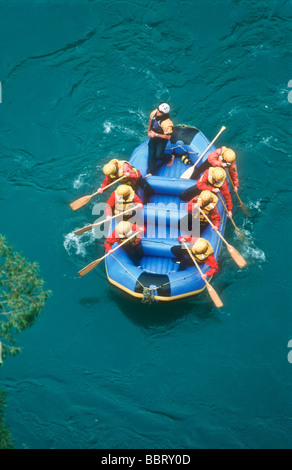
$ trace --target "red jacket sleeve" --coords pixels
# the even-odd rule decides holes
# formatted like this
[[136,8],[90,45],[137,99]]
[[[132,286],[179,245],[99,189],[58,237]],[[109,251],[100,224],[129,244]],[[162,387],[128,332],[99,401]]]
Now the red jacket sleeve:
[[239,186],[239,182],[237,168],[236,163],[234,160],[231,165],[228,170],[229,170],[230,178],[231,178],[234,185],[237,189]]
[[143,208],[143,204],[141,200],[136,193],[134,196],[134,199],[133,199],[136,205],[137,204],[142,204],[142,208],[141,209]]
[[130,163],[126,162],[123,165],[123,173],[130,172],[129,178],[132,182],[132,184],[136,184],[141,175],[140,171],[138,170],[136,170],[138,174],[134,171],[132,166]]
[[100,187],[101,189],[108,185],[112,182],[114,181],[107,175],[104,180]]
[[193,204],[197,204],[196,203],[198,199],[198,196],[195,197],[188,202],[187,208],[187,212],[190,214],[192,214],[193,210]]
[[210,277],[219,271],[218,263],[217,262],[213,254],[211,254],[205,261],[205,262],[210,268],[206,273],[208,277]]
[[208,162],[213,166],[222,166],[223,161],[219,160],[220,153],[221,155],[222,148],[220,148],[215,151],[211,152],[208,156]]
[[108,253],[112,248],[115,242],[119,242],[119,238],[116,237],[116,235],[115,231],[113,231],[110,237],[107,238],[104,243],[105,248]]
[[203,174],[201,178],[198,179],[197,184],[198,189],[202,190],[200,191],[206,190],[213,191],[214,187],[208,184],[208,177],[209,171],[207,168]]
[[227,181],[225,180],[223,185],[220,188],[220,190],[225,200],[227,209],[228,211],[232,211],[233,207],[231,196],[227,185]]
[[140,229],[144,229],[142,230],[144,231],[139,233],[137,241],[134,246],[138,244],[140,241],[141,237],[143,234],[143,232],[145,236],[146,231],[146,227],[144,226],[140,226],[136,224],[133,224],[132,227],[133,232],[136,231],[138,232]]
[[217,207],[215,207],[210,214],[210,219],[214,226],[218,228],[219,229],[221,221],[221,218],[218,210]]
[[106,207],[106,216],[111,216],[115,205],[115,192],[112,192],[111,196],[110,197],[107,202]]

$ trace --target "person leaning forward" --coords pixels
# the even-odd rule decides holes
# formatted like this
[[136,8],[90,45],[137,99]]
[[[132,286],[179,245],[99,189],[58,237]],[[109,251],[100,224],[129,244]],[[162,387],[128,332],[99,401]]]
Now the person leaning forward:
[[111,253],[113,251],[113,247],[114,243],[120,244],[130,237],[136,232],[137,234],[135,237],[131,238],[128,242],[123,245],[123,248],[126,252],[134,264],[137,264],[143,256],[143,250],[141,242],[141,236],[145,234],[146,230],[144,226],[140,226],[136,224],[132,224],[128,221],[123,221],[118,223],[115,229],[110,236],[106,239],[104,244],[106,249],[107,253]]
[[200,176],[202,172],[209,168],[210,166],[217,167],[221,167],[228,170],[229,174],[234,186],[234,190],[238,192],[239,182],[236,161],[236,156],[235,152],[231,149],[226,147],[222,147],[212,152],[208,155],[208,159],[201,165],[195,169],[191,179],[196,179]]
[[121,183],[134,187],[137,185],[147,193],[147,195],[152,195],[154,192],[151,187],[142,176],[140,171],[132,166],[130,163],[125,160],[113,159],[103,167],[103,171],[105,178],[98,191],[99,194],[108,189],[105,187],[112,183],[118,179],[124,177],[121,181]]
[[159,105],[158,109],[155,109],[150,115],[148,127],[148,136],[150,137],[148,145],[149,154],[148,158],[148,162],[147,173],[146,177],[152,175],[155,170],[156,162],[160,160],[169,162],[167,164],[169,167],[173,163],[175,156],[166,154],[164,152],[168,141],[171,137],[173,129],[173,123],[169,117],[170,107],[167,103],[163,103]]
[[229,191],[226,179],[226,173],[224,169],[220,167],[210,167],[209,169],[205,170],[202,176],[198,179],[196,184],[190,188],[184,191],[180,196],[180,200],[188,201],[196,195],[202,191],[207,190],[212,192],[217,193],[221,192],[225,200],[226,206],[228,211],[227,216],[232,218],[232,211],[233,207],[231,195]]
[[[115,191],[111,195],[107,202],[106,209],[106,218],[109,219],[114,215],[117,215],[129,209],[131,209],[138,204],[138,210],[141,210],[143,208],[143,204],[141,200],[138,196],[134,191],[132,187],[128,185],[119,185]],[[123,216],[124,219],[128,219],[134,215],[135,210],[129,212]]]
[[[215,259],[213,249],[210,243],[206,239],[188,236],[180,236],[178,239],[179,243],[188,242],[190,243],[190,250],[198,264],[206,263],[210,268],[206,273],[202,275],[202,280],[212,276],[219,271],[218,263]],[[194,264],[186,249],[182,246],[176,245],[171,248],[171,250],[177,260],[180,261],[180,270],[185,268],[186,265],[194,265]]]

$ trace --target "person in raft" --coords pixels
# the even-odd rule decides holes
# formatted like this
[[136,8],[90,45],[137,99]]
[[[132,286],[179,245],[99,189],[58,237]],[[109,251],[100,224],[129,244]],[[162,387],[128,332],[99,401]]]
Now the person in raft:
[[234,151],[229,148],[223,147],[211,152],[208,156],[208,158],[202,165],[195,169],[191,179],[197,179],[201,174],[204,171],[211,166],[215,167],[219,167],[226,168],[229,173],[234,186],[234,190],[237,192],[238,191],[239,183],[237,168],[236,163],[236,155]]
[[200,193],[200,191],[206,190],[210,191],[214,193],[221,192],[225,200],[226,205],[227,209],[227,213],[228,217],[232,217],[232,211],[233,207],[231,195],[229,191],[226,179],[226,171],[221,167],[210,167],[209,169],[205,170],[202,176],[198,179],[196,184],[181,193],[180,198],[181,200],[188,201],[196,195]]
[[105,240],[104,245],[107,253],[112,253],[114,243],[120,244],[136,232],[138,234],[127,242],[129,243],[125,243],[122,248],[125,250],[132,262],[136,265],[138,264],[143,255],[143,250],[141,242],[141,236],[145,234],[146,230],[144,226],[140,226],[136,224],[132,224],[128,221],[123,221],[118,223],[115,229],[109,237]]
[[170,107],[167,103],[163,103],[159,105],[158,109],[155,109],[150,115],[148,127],[148,136],[150,137],[148,145],[149,154],[148,155],[148,164],[146,177],[152,175],[155,170],[157,160],[168,161],[167,166],[172,166],[175,156],[174,154],[170,155],[164,153],[168,140],[170,140],[172,134],[173,128],[173,123],[169,116],[170,111]]
[[132,187],[128,185],[119,185],[116,190],[112,193],[107,202],[106,209],[106,218],[109,219],[114,215],[117,215],[129,209],[131,209],[138,204],[138,208],[132,211],[127,212],[123,217],[123,219],[128,219],[133,216],[136,210],[140,210],[143,208],[143,204],[141,200],[138,196],[134,191]]
[[213,230],[218,231],[221,223],[221,218],[219,212],[217,208],[218,198],[214,193],[208,190],[203,190],[200,194],[196,196],[188,202],[187,208],[188,216],[186,216],[188,221],[188,230],[191,231],[192,227],[193,221],[199,218],[200,222],[200,233],[210,224],[199,210],[198,207],[202,210],[202,212],[206,215],[213,225]]
[[103,172],[106,177],[97,192],[100,193],[107,190],[106,186],[112,183],[119,178],[124,177],[121,181],[122,185],[123,184],[129,185],[133,187],[137,186],[137,185],[147,193],[147,195],[153,195],[154,192],[148,182],[146,182],[142,176],[140,171],[135,168],[128,162],[124,160],[112,159],[109,163],[105,164],[103,168]]
[[[207,240],[203,238],[199,238],[188,236],[180,236],[178,239],[179,243],[185,242],[190,243],[190,250],[197,263],[200,264],[206,263],[210,268],[206,273],[202,275],[202,280],[212,276],[219,271],[218,263],[215,259],[213,249],[211,245]],[[173,246],[171,250],[175,256],[176,260],[180,261],[180,270],[185,268],[186,265],[194,265],[192,260],[184,246]]]

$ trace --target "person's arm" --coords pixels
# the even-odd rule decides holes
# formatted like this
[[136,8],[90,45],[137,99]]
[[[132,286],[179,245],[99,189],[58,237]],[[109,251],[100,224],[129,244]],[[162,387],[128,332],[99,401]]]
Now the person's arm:
[[202,176],[197,182],[197,186],[201,191],[206,190],[210,190],[208,191],[215,192],[212,190],[217,189],[212,186],[208,184],[208,171],[210,170],[205,170],[205,171]]
[[205,279],[206,277],[210,277],[212,276],[219,271],[219,267],[217,262],[213,254],[211,254],[205,261],[205,262],[210,268],[204,275]]
[[107,202],[106,207],[106,216],[107,218],[112,216],[113,209],[115,205],[115,192],[113,192]]
[[[138,170],[134,171],[132,165],[127,162],[125,162],[123,166],[123,171],[124,175],[128,177],[129,179],[133,181],[133,184],[136,184],[137,181],[141,175],[141,174]],[[136,171],[138,172],[136,174]]]
[[140,207],[137,209],[142,209],[144,206],[142,201],[136,193],[134,196],[133,202],[134,201],[135,204],[140,204]]
[[226,205],[227,209],[229,212],[228,216],[231,217],[232,215],[232,211],[233,207],[231,195],[228,188],[227,181],[225,180],[223,185],[221,186],[220,190],[225,200]]
[[235,191],[237,191],[239,186],[239,182],[237,168],[236,163],[234,160],[229,168],[229,170],[230,178],[231,178],[234,185]]
[[210,214],[210,219],[213,225],[218,229],[219,229],[221,221],[221,218],[218,210],[217,207],[215,207]]
[[221,148],[218,149],[212,152],[208,155],[208,162],[213,166],[222,166],[222,161],[218,159],[221,154]]
[[112,232],[111,236],[106,239],[104,243],[105,248],[107,252],[113,251],[112,250],[112,248],[115,242],[118,242],[118,240],[115,236],[115,232],[116,231]]
[[[103,190],[104,187],[110,184],[113,180],[107,175],[104,180],[99,189],[100,190],[100,189]],[[104,192],[102,191],[100,191],[100,192]]]

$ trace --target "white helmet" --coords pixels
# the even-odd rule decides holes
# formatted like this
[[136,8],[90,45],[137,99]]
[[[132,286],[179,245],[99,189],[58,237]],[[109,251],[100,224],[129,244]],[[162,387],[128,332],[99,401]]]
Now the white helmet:
[[158,110],[163,113],[166,114],[168,114],[170,111],[170,107],[167,103],[163,103],[159,105]]

